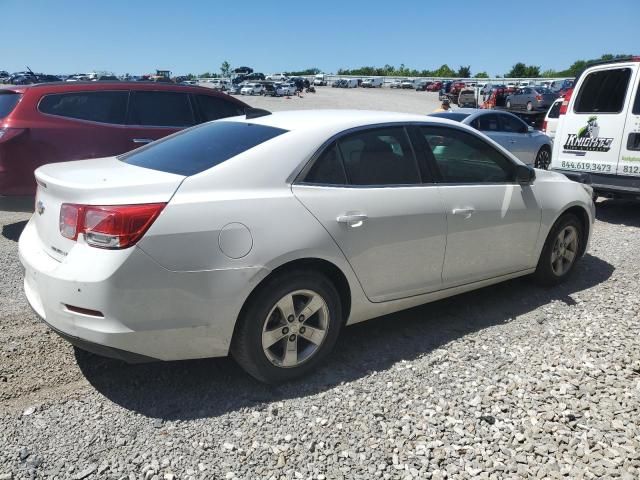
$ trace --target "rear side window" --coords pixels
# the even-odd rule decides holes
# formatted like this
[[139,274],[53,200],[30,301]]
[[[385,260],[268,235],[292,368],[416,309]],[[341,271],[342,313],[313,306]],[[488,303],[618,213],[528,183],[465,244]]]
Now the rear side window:
[[548,118],[556,119],[559,118],[560,114],[560,107],[562,103],[561,101],[559,102],[554,102],[551,107],[548,113]]
[[510,115],[502,114],[501,113],[500,118],[502,125],[501,131],[505,132],[514,133],[526,133],[528,129],[526,125],[521,120]]
[[89,92],[77,92],[45,95],[39,103],[38,108],[40,112],[47,114],[82,120],[114,124],[123,124],[125,119],[128,91],[93,91]]
[[338,141],[338,146],[349,182],[354,185],[394,185],[417,184],[421,183],[418,166],[405,131],[403,127],[392,127],[365,131],[347,136]]
[[1,119],[9,115],[13,110],[23,95],[18,93],[11,92],[4,93],[0,93],[0,119]]
[[228,117],[241,115],[245,112],[243,107],[231,102],[215,96],[205,95],[194,95],[195,100],[200,116],[203,121],[210,121]]
[[581,87],[577,97],[574,109],[575,113],[618,113],[622,111],[631,74],[631,69],[627,68],[613,69],[593,72],[587,75]]
[[472,126],[478,130],[483,131],[499,131],[499,120],[497,114],[487,114],[485,115],[481,115],[472,122]]
[[188,94],[176,92],[154,91],[134,91],[131,95],[129,110],[128,124],[132,125],[153,126],[178,127],[184,127],[194,125],[195,121]]
[[146,168],[187,176],[199,173],[215,166],[237,155],[286,132],[286,130],[260,125],[237,122],[216,122],[205,124],[176,134],[123,155],[118,159],[126,163]]

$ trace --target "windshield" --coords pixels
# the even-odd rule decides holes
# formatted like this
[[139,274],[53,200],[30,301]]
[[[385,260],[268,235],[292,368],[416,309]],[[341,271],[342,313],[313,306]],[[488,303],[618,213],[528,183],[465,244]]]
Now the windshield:
[[201,125],[178,133],[118,157],[121,162],[146,168],[187,176],[199,173],[215,166],[233,157],[282,134],[288,131],[282,129],[241,122],[226,122],[218,121]]
[[9,115],[22,97],[22,94],[14,92],[0,92],[0,119],[1,119]]

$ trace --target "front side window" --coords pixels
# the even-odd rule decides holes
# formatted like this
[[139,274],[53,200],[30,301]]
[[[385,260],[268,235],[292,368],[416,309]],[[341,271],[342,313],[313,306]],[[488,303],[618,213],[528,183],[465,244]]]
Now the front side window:
[[574,111],[577,113],[618,113],[622,111],[631,74],[631,69],[627,68],[619,68],[593,72],[587,75],[581,87],[576,100]]
[[435,127],[422,127],[421,131],[430,149],[443,183],[502,183],[514,181],[515,167],[511,161],[489,144],[468,133],[453,128]]
[[38,108],[40,112],[47,114],[82,120],[114,124],[123,124],[125,119],[128,91],[92,91],[88,92],[75,92],[45,95],[39,103]]
[[189,99],[188,94],[176,92],[154,91],[133,91],[129,107],[129,113],[128,124],[133,125],[149,126],[182,127],[190,126],[195,124],[194,118]]
[[193,175],[213,167],[233,157],[286,132],[282,129],[260,125],[241,122],[220,121],[201,125],[158,141],[118,157],[122,162],[142,167],[187,176]]
[[364,131],[349,135],[338,141],[338,149],[341,156],[349,183],[353,185],[392,185],[417,184],[421,183],[418,166],[405,131],[404,127],[389,127]]
[[242,115],[244,112],[244,108],[236,104],[218,97],[209,95],[195,95],[196,104],[201,117],[205,121],[210,121],[228,117]]
[[548,118],[555,119],[559,118],[560,114],[560,109],[562,102],[560,101],[561,102],[555,101],[557,102],[554,102],[550,109],[548,113]]

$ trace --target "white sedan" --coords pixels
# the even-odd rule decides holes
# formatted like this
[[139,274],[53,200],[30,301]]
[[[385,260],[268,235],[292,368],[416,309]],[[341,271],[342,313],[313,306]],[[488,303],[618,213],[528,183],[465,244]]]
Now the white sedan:
[[249,83],[242,87],[240,91],[241,95],[260,95],[263,93],[264,89],[263,85],[259,83]]
[[534,170],[477,130],[457,122],[411,114],[337,110],[278,112],[248,109],[246,115],[198,125],[118,157],[44,165],[35,172],[38,184],[36,211],[21,235],[18,252],[25,269],[24,289],[30,305],[51,328],[81,348],[128,360],[172,360],[229,355],[253,376],[265,382],[282,382],[309,372],[325,360],[344,326],[528,274],[551,286],[567,279],[588,247],[595,212],[590,188],[551,171]]

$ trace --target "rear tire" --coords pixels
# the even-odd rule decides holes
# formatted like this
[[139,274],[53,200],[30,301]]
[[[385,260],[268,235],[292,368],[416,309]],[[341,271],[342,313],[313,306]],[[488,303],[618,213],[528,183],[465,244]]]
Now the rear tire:
[[552,227],[545,242],[534,276],[537,282],[546,286],[553,286],[563,282],[571,275],[582,251],[584,228],[579,219],[574,214],[568,213],[561,216]]
[[551,162],[551,152],[550,148],[546,145],[541,147],[536,156],[534,166],[540,169],[548,170]]
[[[336,288],[328,278],[319,273],[300,270],[294,270],[276,275],[266,281],[251,297],[238,320],[231,347],[231,355],[244,370],[258,380],[272,384],[285,382],[309,373],[321,364],[334,347],[343,324],[341,302]],[[310,306],[319,307],[312,313],[306,308]]]

